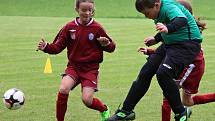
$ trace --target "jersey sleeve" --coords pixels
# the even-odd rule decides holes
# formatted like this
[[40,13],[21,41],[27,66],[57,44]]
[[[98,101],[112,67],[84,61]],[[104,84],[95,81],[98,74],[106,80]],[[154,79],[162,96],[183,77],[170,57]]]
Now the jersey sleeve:
[[106,46],[102,47],[103,50],[107,52],[113,52],[115,50],[116,46],[115,42],[110,38],[102,27],[99,29],[99,37],[107,37],[109,40],[110,42],[111,43]]
[[68,33],[67,26],[64,26],[58,33],[52,43],[49,44],[49,42],[44,50],[45,53],[53,54],[57,54],[61,52],[66,48],[68,39]]

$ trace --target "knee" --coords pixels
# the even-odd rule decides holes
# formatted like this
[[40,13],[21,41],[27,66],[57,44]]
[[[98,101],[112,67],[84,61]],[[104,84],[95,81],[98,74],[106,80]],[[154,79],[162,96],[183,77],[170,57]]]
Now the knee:
[[60,93],[65,94],[69,94],[70,90],[69,90],[65,88],[62,88],[62,86],[59,90]]
[[64,76],[61,82],[61,83],[60,87],[59,92],[66,94],[68,94],[73,87],[75,86],[75,82],[72,78],[68,76]]
[[85,106],[89,107],[93,104],[92,103],[93,98],[91,96],[87,95],[83,95],[82,97],[82,101],[85,105]]
[[62,84],[60,86],[59,92],[65,94],[69,94],[69,93],[71,89],[69,86]]

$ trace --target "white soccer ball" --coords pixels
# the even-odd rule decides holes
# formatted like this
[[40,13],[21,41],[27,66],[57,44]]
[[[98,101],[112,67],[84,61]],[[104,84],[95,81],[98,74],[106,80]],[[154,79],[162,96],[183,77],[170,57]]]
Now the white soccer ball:
[[25,99],[24,93],[20,90],[15,88],[13,88],[8,90],[4,93],[3,100],[3,101],[5,105],[8,109],[15,110],[20,108],[24,105]]

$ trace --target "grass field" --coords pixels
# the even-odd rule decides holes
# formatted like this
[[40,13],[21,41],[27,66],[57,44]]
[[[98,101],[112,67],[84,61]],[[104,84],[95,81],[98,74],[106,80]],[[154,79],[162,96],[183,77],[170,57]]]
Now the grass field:
[[[0,8],[0,16],[43,16],[48,17],[46,16],[57,17],[69,17],[77,15],[74,11],[74,0],[20,0],[22,1],[15,0],[0,0],[1,1]],[[96,15],[94,16],[101,18],[135,18],[139,18],[143,16],[139,14],[135,11],[135,9],[134,5],[135,1],[136,0],[94,0],[96,4]],[[214,0],[189,0],[192,1],[195,15],[209,19],[215,19],[214,13],[215,9],[212,5],[214,4]]]
[[[44,54],[45,53],[35,51],[38,41],[43,35],[50,43],[60,28],[67,22],[74,18],[64,17],[61,13],[51,14],[36,11],[35,15],[33,11],[29,12],[32,8],[28,8],[20,13],[14,9],[12,13],[10,8],[3,15],[1,9],[0,23],[1,27],[0,32],[0,96],[9,88],[16,87],[22,90],[26,96],[26,101],[24,107],[19,110],[13,111],[6,109],[3,105],[1,100],[0,105],[0,121],[55,121],[55,107],[56,95],[61,79],[60,75],[63,71],[67,62],[66,51],[56,56]],[[143,39],[148,36],[156,33],[153,28],[154,26],[152,21],[144,19],[133,19],[137,14],[129,14],[128,18],[120,16],[124,18],[110,16],[113,14],[106,15],[106,18],[100,18],[101,12],[105,13],[99,6],[105,6],[97,0],[97,8],[98,14],[97,21],[101,22],[111,36],[117,43],[117,48],[114,54],[110,54],[106,53],[104,61],[101,65],[100,91],[96,95],[109,105],[113,113],[120,103],[123,101],[132,82],[136,77],[141,66],[144,64],[147,57],[136,52],[138,47],[143,46]],[[199,6],[203,12],[198,14],[206,18],[211,18],[206,21],[208,25],[208,29],[204,33],[204,39],[203,46],[205,51],[206,67],[206,71],[200,87],[200,93],[215,92],[215,69],[215,57],[214,52],[215,24],[214,15],[209,11],[205,11],[204,7],[201,7],[202,2],[199,0],[193,0],[195,6]],[[136,121],[159,121],[161,118],[161,113],[160,108],[162,97],[162,93],[155,78],[153,79],[149,90],[145,97],[138,104],[135,109],[137,116]],[[66,121],[100,121],[99,113],[86,108],[81,101],[80,89],[79,87],[70,94],[70,95],[66,117]],[[198,106],[193,107],[193,114],[190,121],[213,121],[215,114],[215,103]],[[47,57],[51,58],[53,73],[51,74],[44,74],[43,71]],[[20,1],[16,7],[20,7],[24,4],[30,4],[28,0],[23,0],[27,2]],[[14,0],[10,0],[11,4],[13,5],[17,2]],[[36,9],[40,4],[32,3]],[[5,5],[10,3],[7,1],[3,1]],[[5,7],[4,4],[0,4],[0,8]],[[113,10],[117,11],[117,8],[113,7]],[[58,4],[57,2],[55,3],[51,3],[51,5]],[[54,9],[54,6],[49,9]],[[26,16],[19,16],[21,15],[28,15]],[[209,8],[210,10],[214,8]]]

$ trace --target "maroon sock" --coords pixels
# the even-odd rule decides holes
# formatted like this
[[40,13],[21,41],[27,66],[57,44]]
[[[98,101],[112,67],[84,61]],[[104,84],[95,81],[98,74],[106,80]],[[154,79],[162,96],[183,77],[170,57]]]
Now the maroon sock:
[[56,103],[56,115],[57,121],[64,121],[64,117],[67,109],[67,103],[69,94],[65,94],[58,92],[58,95]]
[[194,101],[194,105],[203,104],[211,102],[215,102],[215,93],[209,93],[211,94],[197,95],[192,97],[193,101]]
[[170,121],[171,115],[171,108],[167,99],[163,99],[162,110],[162,121]]
[[104,112],[106,109],[107,111],[107,106],[102,103],[99,99],[95,98],[94,97],[91,105],[92,106],[89,106],[90,109],[99,110],[97,111]]

